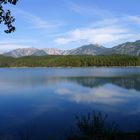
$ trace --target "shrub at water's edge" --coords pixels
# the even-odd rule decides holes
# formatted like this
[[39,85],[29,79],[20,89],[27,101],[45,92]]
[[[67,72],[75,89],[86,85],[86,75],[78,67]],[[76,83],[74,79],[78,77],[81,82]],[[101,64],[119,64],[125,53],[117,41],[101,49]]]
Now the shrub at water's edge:
[[105,114],[101,114],[103,113],[93,111],[92,113],[88,113],[87,115],[83,115],[79,117],[77,115],[76,118],[76,125],[79,131],[79,133],[73,135],[69,135],[68,140],[99,140],[101,139],[106,140],[110,140],[116,135],[121,132],[118,130],[120,129],[118,129],[116,124],[113,122],[108,122],[107,117],[107,115]]
[[107,118],[107,115],[102,113],[93,111],[92,113],[88,113],[87,115],[83,115],[78,117],[76,117],[76,126],[78,130],[76,133],[69,134],[67,138],[67,140],[139,140],[140,138],[140,131],[129,133],[121,131],[118,128],[115,122],[109,122]]
[[[120,131],[120,130],[115,122],[112,122],[108,120],[108,116],[106,114],[98,112],[93,111],[93,112],[84,115],[78,116],[76,116],[75,120],[75,124],[76,128],[72,127],[74,128],[70,131],[67,131],[67,135],[65,132],[65,135],[62,135],[62,140],[140,140],[140,131],[132,132],[126,132]],[[17,135],[7,134],[6,133],[4,134],[0,133],[0,140],[33,140],[34,135],[39,135],[41,138],[41,134],[39,132],[35,134],[36,133],[31,133],[30,129],[25,129],[22,131],[21,132],[18,130],[16,131],[21,133],[17,133]],[[58,140],[57,138],[58,137],[54,135],[53,134],[51,139],[49,137],[48,139],[46,134],[46,140]],[[43,129],[42,131],[44,131]]]

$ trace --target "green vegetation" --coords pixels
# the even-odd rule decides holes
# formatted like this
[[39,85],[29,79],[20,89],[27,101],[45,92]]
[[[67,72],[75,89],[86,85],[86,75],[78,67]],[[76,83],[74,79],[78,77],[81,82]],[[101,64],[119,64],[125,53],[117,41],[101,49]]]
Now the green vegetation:
[[[75,123],[75,127],[72,127],[68,133],[64,132],[65,133],[60,136],[62,136],[62,140],[140,140],[140,131],[129,132],[125,132],[118,129],[117,124],[109,120],[106,114],[98,112],[92,111],[93,112],[89,113],[79,116],[76,116]],[[5,140],[6,137],[6,140],[17,140],[15,139],[24,140],[33,140],[32,136],[34,136],[34,133],[31,133],[30,129],[26,128],[28,129],[24,128],[27,130],[24,130],[19,133],[19,130],[17,134],[17,135],[8,134],[4,134],[0,133],[0,140]],[[51,138],[47,138],[47,135],[44,139],[44,140],[48,139],[49,140],[54,140],[59,139],[53,135]],[[40,135],[41,135],[40,132],[38,132],[34,131]],[[43,130],[42,130],[42,131],[46,132]]]
[[7,26],[7,30],[5,30],[6,33],[10,33],[14,31],[15,31],[15,27],[13,25],[14,20],[15,22],[15,18],[11,15],[11,11],[9,10],[5,10],[5,6],[3,5],[8,4],[16,5],[16,4],[18,0],[0,0],[0,25],[2,23]]
[[113,124],[115,123],[109,124],[107,121],[107,115],[101,114],[102,113],[97,113],[93,111],[92,113],[88,113],[87,115],[83,115],[79,117],[76,117],[76,125],[79,131],[80,132],[73,135],[69,135],[68,138],[68,140],[98,140],[100,139],[105,140],[103,139],[107,140],[111,140],[112,139],[114,135],[118,134],[119,131],[117,130],[115,125]]
[[94,112],[94,111],[91,113],[86,114],[88,115],[83,115],[79,117],[76,117],[76,127],[78,128],[79,132],[77,131],[74,135],[74,133],[69,135],[67,139],[68,140],[138,140],[140,139],[140,135],[139,131],[137,132],[122,132],[117,128],[116,123],[112,122],[111,122],[107,119],[107,115],[103,115],[105,114],[98,112]]
[[100,56],[92,56],[88,55],[70,56],[53,56],[47,55],[49,56],[31,56],[18,58],[14,58],[10,57],[0,56],[0,67],[87,67],[98,66],[96,67],[105,66],[140,66],[140,59],[139,55],[138,57],[123,55],[118,55]]

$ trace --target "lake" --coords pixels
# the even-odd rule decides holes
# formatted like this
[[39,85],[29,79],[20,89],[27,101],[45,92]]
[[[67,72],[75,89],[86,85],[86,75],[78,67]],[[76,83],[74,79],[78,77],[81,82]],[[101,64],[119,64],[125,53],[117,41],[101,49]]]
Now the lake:
[[140,67],[134,68],[27,68],[7,69],[9,68],[0,69],[0,138],[6,140],[19,139],[23,139],[27,136],[32,140],[37,140],[62,139],[70,129],[74,127],[75,115],[82,115],[92,111],[99,111],[108,114],[108,119],[111,121],[115,121],[122,130],[127,131],[133,131],[140,130]]

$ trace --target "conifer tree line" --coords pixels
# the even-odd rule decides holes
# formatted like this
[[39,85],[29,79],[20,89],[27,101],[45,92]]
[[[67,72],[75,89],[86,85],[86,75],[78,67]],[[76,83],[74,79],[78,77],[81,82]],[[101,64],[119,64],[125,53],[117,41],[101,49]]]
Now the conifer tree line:
[[140,66],[140,57],[131,56],[123,55],[119,55],[101,56],[92,56],[88,55],[76,56],[53,56],[47,55],[49,56],[29,56],[25,57],[17,58],[10,57],[0,56],[0,67],[87,67],[98,66],[96,67],[105,66],[107,67],[112,66]]

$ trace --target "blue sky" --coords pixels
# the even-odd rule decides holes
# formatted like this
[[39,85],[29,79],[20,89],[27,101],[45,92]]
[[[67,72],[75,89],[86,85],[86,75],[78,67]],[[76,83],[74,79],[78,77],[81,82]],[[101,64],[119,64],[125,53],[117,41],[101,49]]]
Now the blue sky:
[[35,0],[19,0],[16,6],[7,6],[12,10],[12,14],[15,16],[16,20],[15,24],[16,28],[16,32],[11,34],[7,34],[3,33],[4,26],[1,25],[0,30],[1,37],[0,40],[0,51],[5,51],[17,48],[26,48],[30,47],[41,48],[47,48],[70,49],[75,48],[85,44],[99,44],[103,45],[107,47],[111,47],[126,41],[134,41],[140,39],[140,13],[139,9],[140,1],[138,0]]

